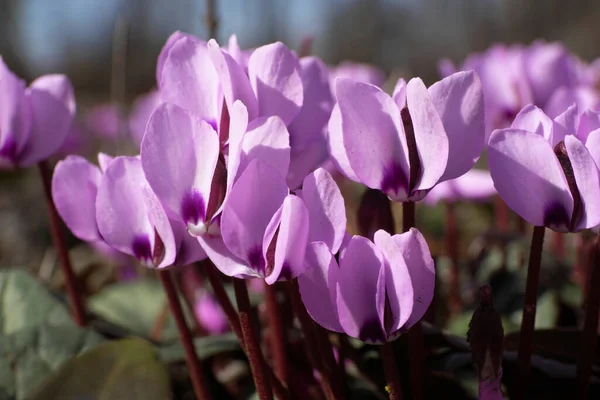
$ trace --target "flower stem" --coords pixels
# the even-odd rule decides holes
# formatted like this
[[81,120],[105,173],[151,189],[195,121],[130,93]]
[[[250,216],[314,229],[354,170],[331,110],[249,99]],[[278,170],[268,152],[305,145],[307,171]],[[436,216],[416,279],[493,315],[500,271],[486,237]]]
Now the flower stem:
[[50,167],[47,161],[41,161],[38,165],[44,189],[51,228],[54,245],[59,256],[61,267],[65,280],[66,288],[70,301],[71,311],[76,324],[80,326],[87,326],[87,320],[85,308],[77,280],[73,271],[64,238],[60,219],[52,198],[51,186],[52,172]]
[[[585,316],[583,330],[580,340],[580,354],[577,365],[577,398],[582,399],[588,398],[589,383],[596,352],[598,325],[600,309],[600,290],[589,290],[586,297]],[[600,288],[600,236],[599,234],[592,259],[590,275],[590,287],[596,288]]]
[[545,229],[543,226],[535,226],[533,231],[526,282],[525,299],[519,343],[518,352],[517,368],[518,374],[518,386],[521,391],[519,398],[526,398],[527,389],[529,380],[531,355],[532,355],[532,344],[533,338],[540,272]]
[[218,22],[216,16],[215,8],[215,4],[216,0],[206,0],[206,21],[208,33],[210,38],[217,39],[217,32]]
[[[412,396],[413,400],[420,400],[424,398],[424,371],[425,367],[424,363],[425,357],[424,338],[420,322],[418,322],[409,329],[408,333],[410,368]],[[403,202],[403,232],[406,232],[415,226],[415,202]]]
[[198,399],[208,400],[212,399],[205,376],[203,365],[198,359],[195,349],[191,332],[186,322],[185,318],[172,276],[168,270],[159,270],[158,274],[166,294],[170,309],[174,317],[177,327],[184,349],[187,363],[195,394]]
[[[211,285],[215,296],[227,317],[229,324],[232,330],[236,335],[246,356],[249,357],[246,348],[243,336],[239,317],[226,291],[219,275],[219,273],[214,264],[207,259],[204,263],[204,269]],[[290,397],[288,390],[275,375],[272,370],[272,369],[266,366],[266,370],[269,380],[273,386],[273,389],[278,399],[283,400],[288,400]]]
[[286,350],[286,335],[283,326],[281,314],[278,306],[276,284],[270,285],[265,282],[264,285],[266,309],[268,316],[270,332],[270,336],[271,352],[273,356],[273,362],[275,373],[281,381],[290,386],[288,360]]
[[239,279],[234,279],[233,282],[236,300],[238,305],[239,318],[245,346],[251,369],[258,395],[261,400],[272,400],[273,396],[268,378],[266,372],[266,364],[261,351],[258,337],[253,322],[252,309],[245,280]]
[[446,202],[446,226],[447,230],[446,239],[446,245],[448,254],[452,264],[451,266],[450,283],[450,293],[449,310],[451,315],[456,315],[462,309],[462,303],[460,295],[460,283],[459,278],[460,276],[458,260],[458,238],[457,219],[455,205],[452,201]]
[[390,400],[401,400],[403,397],[397,364],[394,352],[394,348],[389,341],[382,345],[380,351],[384,366],[384,370],[387,384],[386,389],[389,393]]

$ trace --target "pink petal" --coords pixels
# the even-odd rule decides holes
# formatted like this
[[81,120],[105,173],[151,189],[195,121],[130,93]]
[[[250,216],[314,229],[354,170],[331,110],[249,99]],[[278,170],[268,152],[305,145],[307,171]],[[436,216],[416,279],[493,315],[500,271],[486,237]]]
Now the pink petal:
[[400,110],[406,107],[406,97],[407,85],[404,79],[400,78],[397,82],[394,88],[393,92],[392,97],[394,101],[397,105]]
[[346,217],[344,199],[337,185],[329,173],[324,168],[319,168],[305,178],[303,184],[302,197],[308,209],[310,221],[310,225],[309,242],[324,242],[333,254],[337,253],[340,247],[346,232]]
[[490,138],[488,153],[488,160],[491,175],[498,193],[512,210],[533,225],[538,226],[547,226],[556,229],[568,226],[573,209],[573,199],[570,193],[565,176],[550,144],[539,135],[525,131],[512,129],[496,130]]
[[100,169],[103,173],[105,172],[108,166],[113,159],[114,161],[114,157],[111,156],[104,153],[100,152],[97,157],[98,157],[98,161]]
[[220,236],[213,236],[203,235],[197,237],[197,239],[210,260],[213,262],[219,271],[228,276],[244,279],[254,277],[261,277],[258,273],[246,265],[245,262],[236,257],[227,247]]
[[574,104],[568,108],[561,114],[557,116],[554,120],[553,132],[552,136],[551,145],[556,146],[560,141],[564,140],[565,136],[571,134],[575,134],[577,131],[577,127],[579,122],[579,118],[578,111],[576,104]]
[[175,31],[175,32],[171,34],[160,51],[157,62],[156,75],[156,82],[159,87],[162,79],[162,74],[166,60],[172,47],[179,39],[184,37],[194,42],[201,43],[203,42],[200,39],[193,35],[184,33],[179,31]]
[[[593,131],[600,129],[600,112],[592,110],[587,110],[580,116],[579,125],[576,134],[581,141],[585,143],[589,134]],[[576,132],[572,131],[568,133],[574,134]]]
[[278,115],[287,126],[298,114],[303,103],[303,90],[301,69],[298,58],[281,42],[276,42],[256,49],[250,57],[248,68],[250,80],[258,101],[260,116],[269,116]]
[[0,56],[0,104],[3,104],[0,108],[0,167],[14,167],[18,162],[18,158],[26,144],[30,134],[31,116],[31,111],[29,101],[25,94],[25,82],[20,79],[8,69],[8,68]]
[[205,259],[207,256],[200,244],[197,238],[189,234],[187,230],[187,226],[179,221],[170,220],[173,232],[177,253],[176,259],[174,263],[175,265],[182,266],[188,265]]
[[333,109],[328,124],[328,149],[337,170],[349,179],[350,179],[356,182],[360,182],[360,180],[350,165],[346,151],[343,136],[342,115],[338,104],[336,104]]
[[150,117],[155,109],[161,102],[160,94],[157,90],[139,96],[132,105],[132,109],[129,115],[129,128],[133,141],[138,145],[140,145],[144,135],[146,127]]
[[52,197],[58,212],[67,226],[75,236],[85,241],[91,241],[102,240],[96,221],[96,195],[102,174],[98,168],[80,156],[69,156],[64,160],[60,161],[55,168],[52,183]]
[[539,135],[550,142],[553,134],[553,121],[539,108],[532,104],[529,104],[523,108],[515,118],[510,128],[528,131]]
[[290,159],[289,134],[282,119],[276,116],[271,117],[261,117],[252,121],[248,125],[248,130],[244,136],[242,147],[242,153],[240,163],[237,173],[238,177],[252,160],[259,160],[275,169],[280,174],[284,177],[288,174]]

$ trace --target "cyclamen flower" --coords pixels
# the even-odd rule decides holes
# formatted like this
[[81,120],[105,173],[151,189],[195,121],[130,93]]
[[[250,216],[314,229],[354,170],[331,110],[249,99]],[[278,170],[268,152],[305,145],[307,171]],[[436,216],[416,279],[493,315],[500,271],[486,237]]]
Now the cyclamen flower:
[[489,168],[497,191],[510,208],[531,224],[537,226],[545,226],[560,232],[574,232],[600,225],[600,174],[597,166],[600,161],[600,113],[588,111],[579,118],[576,105],[572,106],[553,120],[537,107],[529,105],[520,112],[510,128],[495,131],[490,138],[489,147]]
[[61,147],[70,129],[75,112],[75,103],[73,89],[68,78],[63,75],[45,75],[38,78],[26,88],[25,83],[9,70],[0,57],[0,168],[27,167],[44,160],[56,153]]
[[339,265],[330,249],[323,243],[317,242],[312,244],[307,252],[308,263],[314,267],[308,269],[298,280],[301,295],[308,312],[315,321],[326,329],[347,334],[362,341],[370,343],[383,343],[394,339],[421,319],[431,302],[434,291],[435,276],[434,263],[425,240],[419,231],[414,228],[405,233],[392,236],[382,230],[375,232],[374,243],[361,236],[354,236],[348,241],[339,257]]
[[350,79],[361,82],[372,84],[379,87],[383,86],[386,80],[385,73],[376,66],[363,63],[359,63],[350,61],[344,61],[336,66],[330,68],[332,92],[335,90],[335,80],[341,77]]
[[453,202],[462,200],[479,201],[488,199],[496,193],[494,186],[493,181],[489,172],[484,170],[472,169],[463,175],[457,178],[443,182],[434,187],[427,195],[424,200],[425,204],[434,205],[440,201],[444,201]]
[[338,101],[329,122],[329,145],[332,156],[340,172],[352,180],[360,182],[373,189],[379,189],[394,201],[419,201],[438,183],[461,176],[472,167],[479,157],[484,145],[484,121],[481,85],[476,74],[471,71],[457,73],[434,84],[428,90],[419,78],[415,78],[406,83],[402,80],[398,81],[392,98],[376,86],[340,78],[336,82],[336,96]]
[[246,107],[249,121],[262,117],[279,116],[289,131],[289,141],[292,148],[291,166],[288,178],[289,185],[294,188],[300,184],[305,175],[324,162],[328,154],[324,150],[325,128],[333,102],[330,91],[327,70],[320,60],[311,57],[301,61],[283,43],[274,43],[255,49],[249,57],[247,67],[240,65],[230,53],[220,48],[216,41],[212,40],[206,43],[192,36],[175,32],[169,39],[159,57],[157,68],[157,79],[162,100],[175,104],[189,111],[212,126],[219,135],[220,143],[223,147],[228,141],[229,114],[235,101],[240,100]]

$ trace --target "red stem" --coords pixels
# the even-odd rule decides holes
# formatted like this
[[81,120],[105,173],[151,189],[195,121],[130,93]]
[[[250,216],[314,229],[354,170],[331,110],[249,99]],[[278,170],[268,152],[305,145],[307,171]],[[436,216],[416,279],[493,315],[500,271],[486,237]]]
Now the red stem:
[[[588,399],[589,383],[593,364],[595,359],[597,343],[598,327],[600,308],[600,290],[589,290],[586,299],[584,325],[580,340],[580,354],[577,365],[577,399]],[[596,288],[600,288],[600,237],[599,235],[594,250],[594,254],[592,258],[590,278],[590,287]]]
[[399,379],[399,374],[396,359],[394,353],[394,349],[390,342],[386,342],[381,348],[380,351],[384,366],[384,370],[387,384],[386,389],[389,393],[389,400],[402,400],[403,398],[401,383]]
[[282,382],[290,387],[289,371],[286,347],[286,336],[283,326],[282,319],[277,300],[277,291],[275,285],[270,285],[264,282],[265,300],[269,323],[271,352],[273,356],[273,362],[275,373]]
[[451,315],[457,314],[462,309],[462,303],[460,295],[460,276],[458,260],[458,238],[457,219],[455,205],[452,201],[446,202],[446,211],[447,231],[446,240],[447,251],[451,261],[450,288],[450,293],[449,310]]
[[71,312],[77,325],[82,326],[87,326],[87,321],[86,312],[76,276],[73,271],[65,242],[60,218],[53,202],[51,189],[52,171],[47,161],[41,161],[38,165],[44,189],[51,228],[51,232],[54,244],[60,260],[61,267],[65,280],[67,293],[70,300]]
[[526,395],[529,381],[531,354],[532,356],[532,345],[535,321],[536,308],[543,246],[545,230],[544,226],[535,226],[533,231],[526,282],[525,300],[522,321],[518,350],[517,371],[518,387],[520,391],[518,398],[526,398]]
[[260,348],[259,339],[254,327],[252,309],[245,280],[239,279],[234,279],[233,282],[236,299],[238,306],[238,311],[241,329],[243,334],[244,346],[246,350],[258,395],[261,400],[272,400],[273,396],[266,370],[266,364]]
[[195,349],[191,332],[186,322],[185,318],[172,276],[168,270],[159,270],[158,274],[166,294],[171,312],[174,317],[184,349],[187,363],[195,394],[198,399],[208,400],[212,399],[205,376],[203,365],[198,359]]
[[[415,400],[420,400],[424,398],[424,376],[425,364],[424,366],[425,355],[424,338],[420,322],[418,322],[409,329],[407,335],[409,346],[410,372],[411,379],[412,397]],[[415,226],[415,202],[403,202],[403,232],[406,232]]]

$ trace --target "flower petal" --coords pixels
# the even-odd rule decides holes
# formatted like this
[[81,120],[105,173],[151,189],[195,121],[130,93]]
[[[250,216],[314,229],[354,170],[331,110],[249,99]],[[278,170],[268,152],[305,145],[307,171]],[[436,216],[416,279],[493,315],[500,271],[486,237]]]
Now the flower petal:
[[337,305],[341,326],[348,335],[369,343],[377,343],[384,342],[387,338],[384,328],[385,288],[385,279],[381,277],[385,272],[385,260],[383,254],[366,238],[359,236],[354,236],[350,241],[344,255],[340,260],[340,268],[338,272],[337,297]]
[[143,138],[148,121],[153,112],[161,102],[160,93],[155,90],[138,97],[133,104],[131,112],[129,114],[129,128],[132,139],[138,145],[140,145]]
[[575,231],[591,228],[600,224],[600,180],[598,168],[592,156],[583,143],[573,135],[569,135],[565,137],[565,144],[568,156],[572,166],[577,187],[581,196],[582,208],[581,218],[576,222]]
[[206,213],[211,189],[211,184],[219,152],[219,139],[213,128],[205,122],[197,119],[189,112],[171,103],[163,103],[155,111],[150,118],[144,138],[141,145],[141,158],[148,183],[172,215],[192,228],[204,225],[207,217]]
[[203,235],[197,237],[197,239],[209,258],[221,272],[227,276],[244,279],[254,277],[261,277],[258,273],[246,265],[245,262],[236,257],[227,247],[220,236],[213,236]]
[[329,173],[324,168],[319,168],[305,178],[303,182],[302,198],[304,201],[308,210],[310,218],[310,225],[309,242],[324,242],[333,254],[337,253],[340,247],[346,231],[346,217],[344,199],[337,185]]
[[457,178],[443,182],[435,186],[427,195],[424,200],[428,204],[433,205],[442,200],[453,202],[462,200],[479,201],[488,199],[496,193],[493,181],[489,172],[484,170],[474,169]]
[[564,140],[565,136],[571,134],[575,134],[577,131],[577,126],[579,119],[577,105],[573,104],[568,108],[561,114],[557,116],[554,120],[553,132],[552,137],[551,144],[554,148],[560,141]]
[[211,39],[208,43],[208,52],[220,81],[221,89],[228,107],[230,110],[236,100],[241,100],[247,108],[249,119],[252,120],[258,116],[258,104],[249,79],[244,70],[232,57],[232,56],[221,50],[215,39]]
[[177,253],[176,260],[174,261],[174,265],[183,266],[205,259],[207,256],[200,244],[197,238],[189,234],[185,225],[179,221],[170,220],[175,242]]
[[184,33],[180,31],[176,31],[171,34],[160,51],[157,62],[156,75],[156,83],[159,88],[161,81],[165,62],[168,56],[170,51],[173,46],[180,38],[185,37],[194,42],[201,43],[203,42],[200,39],[193,35]]
[[337,295],[337,275],[339,268],[334,256],[329,250],[325,243],[315,242],[308,246],[306,254],[307,269],[303,274],[298,277],[299,290],[303,302],[311,318],[324,328],[333,331],[343,333],[344,331],[339,321],[339,316],[336,303]]
[[394,200],[401,201],[405,199],[408,187],[409,169],[407,155],[400,140],[404,135],[404,131],[397,106],[389,96],[376,86],[353,81],[343,78],[339,78],[336,82],[336,91],[342,124],[343,143],[351,168],[364,184],[372,188],[381,190]]
[[265,236],[267,240],[263,240],[263,255],[269,261],[267,254],[272,240],[276,240],[273,269],[272,272],[265,277],[265,281],[269,284],[273,284],[277,281],[294,279],[300,275],[305,269],[305,254],[308,243],[309,225],[309,216],[308,211],[302,199],[294,195],[288,195],[285,199],[281,207],[281,212],[280,221],[276,238]]
[[57,210],[64,222],[74,235],[84,241],[91,241],[102,240],[98,230],[95,205],[98,188],[102,174],[98,167],[93,165],[83,158],[78,156],[69,156],[56,165],[52,181],[52,197]]
[[346,151],[346,147],[344,143],[343,134],[342,115],[338,104],[335,105],[328,123],[328,149],[337,170],[349,179],[350,179],[356,182],[360,182],[360,180],[350,165]]
[[298,114],[303,103],[303,89],[301,69],[298,58],[281,42],[276,42],[256,49],[250,57],[248,68],[249,77],[259,105],[259,116],[279,116],[287,126]]
[[260,117],[250,122],[242,143],[242,153],[237,173],[238,177],[252,160],[259,160],[275,169],[283,177],[287,176],[290,160],[289,134],[285,125],[282,119],[276,116],[270,117]]
[[248,114],[246,106],[242,102],[238,100],[233,105],[229,111],[230,115],[230,124],[228,148],[227,167],[227,189],[226,196],[230,191],[237,176],[242,155],[242,142],[248,128]]
[[105,172],[108,166],[114,159],[115,158],[111,156],[104,153],[100,152],[97,157],[98,157],[98,161],[100,169],[103,173]]
[[565,176],[550,144],[539,135],[525,131],[512,129],[503,129],[494,131],[490,138],[488,153],[488,160],[491,175],[498,193],[512,210],[533,225],[556,228],[568,226],[573,209],[573,200]]
[[48,158],[60,149],[70,129],[75,113],[75,104],[73,88],[68,78],[63,75],[46,75],[37,79],[32,83],[27,91],[31,107],[32,119],[29,137],[20,157],[19,164],[23,166],[28,166]]
[[[404,329],[408,329],[422,318],[426,312],[433,298],[435,282],[435,266],[428,247],[427,243],[421,233],[416,228],[412,228],[407,232],[391,237],[402,252],[402,256],[408,269],[413,292],[413,304],[410,316],[403,326]],[[401,284],[404,274],[402,274],[394,277],[394,284]],[[392,274],[400,271],[393,269]]]
[[529,104],[523,108],[515,118],[511,126],[512,129],[516,129],[528,131],[539,135],[550,142],[553,134],[553,121],[539,108],[532,104]]
[[[577,136],[581,141],[585,143],[589,134],[595,130],[600,129],[600,112],[592,110],[587,110],[581,115],[578,128],[576,132]],[[572,131],[568,133],[574,134],[575,132]]]
[[31,117],[31,112],[28,99],[25,94],[25,82],[20,79],[13,73],[8,68],[0,56],[0,104],[3,104],[0,108],[0,166],[13,167],[17,164],[19,155],[26,144],[30,133]]
[[96,203],[96,218],[101,235],[109,245],[122,252],[133,256],[146,265],[160,268],[172,265],[175,260],[176,252],[175,242],[171,226],[166,214],[157,198],[146,181],[140,160],[136,157],[117,157],[110,164],[100,182]]
[[585,145],[591,155],[596,163],[599,169],[600,167],[600,129],[597,129],[591,132],[590,132],[585,143]]
[[[416,145],[420,160],[420,178],[417,182],[415,189],[424,190],[432,188],[440,179],[446,170],[448,161],[451,157],[459,157],[458,151],[470,153],[470,149],[455,149],[455,153],[449,154],[449,135],[446,131],[439,114],[422,80],[418,78],[412,78],[407,85],[407,105],[412,121]],[[451,90],[459,95],[448,101],[440,100],[440,103],[460,102],[460,90]],[[448,176],[453,177],[454,172],[450,170]],[[443,98],[442,94],[437,98]],[[446,79],[451,80],[452,77]]]
[[208,52],[206,43],[193,39],[186,35],[175,42],[172,46],[165,61],[159,88],[163,101],[170,102],[190,111],[216,128],[219,114],[222,104],[218,99],[219,87],[219,79]]
[[233,186],[230,196],[224,207],[221,219],[221,232],[224,242],[229,250],[237,257],[242,260],[263,276],[266,265],[262,250],[262,241],[267,227],[273,215],[280,207],[288,193],[288,189],[284,179],[277,170],[255,159],[247,167]]
[[406,81],[404,79],[400,78],[397,82],[394,88],[393,92],[392,97],[394,101],[400,110],[406,107],[406,103],[407,87]]

